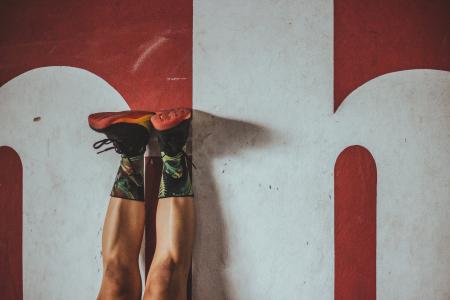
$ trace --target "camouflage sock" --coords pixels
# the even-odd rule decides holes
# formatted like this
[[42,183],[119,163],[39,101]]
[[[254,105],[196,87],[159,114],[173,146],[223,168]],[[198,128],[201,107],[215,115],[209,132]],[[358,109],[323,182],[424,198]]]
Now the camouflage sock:
[[175,197],[184,197],[193,196],[192,182],[191,179],[190,169],[187,161],[187,157],[185,151],[187,146],[183,146],[183,151],[175,155],[171,156],[162,151],[161,156],[163,161],[163,165],[162,174],[158,198]]
[[121,198],[135,200],[144,201],[144,183],[143,179],[144,163],[143,155],[138,155],[140,156],[130,157],[122,156],[121,163],[111,192],[111,196]]

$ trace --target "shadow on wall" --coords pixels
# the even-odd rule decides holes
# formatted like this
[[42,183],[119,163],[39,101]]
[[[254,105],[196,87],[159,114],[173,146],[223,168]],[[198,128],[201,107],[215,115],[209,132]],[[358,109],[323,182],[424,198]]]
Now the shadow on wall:
[[220,179],[213,175],[221,172],[212,168],[214,159],[227,157],[231,159],[241,151],[264,147],[270,144],[272,139],[268,129],[258,125],[237,120],[221,118],[202,111],[195,110],[193,117],[193,160],[197,167],[194,171],[194,186],[197,220],[197,229],[193,263],[193,298],[222,300],[234,298],[230,291],[235,291],[227,277],[229,243],[228,239],[227,224],[223,212],[223,203],[228,200],[222,198],[219,192]]

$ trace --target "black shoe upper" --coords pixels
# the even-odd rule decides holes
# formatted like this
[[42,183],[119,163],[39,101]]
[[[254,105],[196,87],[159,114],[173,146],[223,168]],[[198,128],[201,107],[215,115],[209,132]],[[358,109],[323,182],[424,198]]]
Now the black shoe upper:
[[183,121],[175,127],[162,131],[156,131],[161,152],[163,152],[167,155],[174,156],[186,150],[183,149],[186,144],[189,135],[190,119]]
[[144,154],[149,137],[149,133],[147,129],[143,126],[137,124],[127,123],[116,123],[101,131],[106,134],[107,138],[94,143],[93,148],[98,149],[104,145],[112,143],[114,146],[110,147],[98,152],[99,153],[113,149],[118,153],[128,157],[138,156]]

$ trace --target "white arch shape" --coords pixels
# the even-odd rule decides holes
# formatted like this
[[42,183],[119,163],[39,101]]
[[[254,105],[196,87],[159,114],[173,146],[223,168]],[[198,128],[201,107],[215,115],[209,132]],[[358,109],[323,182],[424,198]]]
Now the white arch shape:
[[107,205],[107,200],[118,165],[118,157],[113,151],[98,155],[91,147],[92,143],[103,137],[89,129],[86,118],[90,113],[102,111],[127,110],[128,105],[117,91],[101,78],[85,70],[71,67],[45,67],[32,70],[22,74],[0,87],[0,116],[2,127],[0,134],[0,145],[6,145],[15,149],[20,156],[23,164],[24,191],[23,196],[23,286],[25,299],[95,299],[102,274],[101,259],[101,229]]
[[335,142],[342,147],[353,144],[361,144],[371,152],[377,164],[378,181],[377,186],[377,297],[384,299],[444,299],[448,297],[449,290],[445,288],[449,280],[450,254],[447,250],[450,246],[450,236],[446,228],[450,228],[450,220],[447,216],[450,212],[449,198],[450,194],[450,140],[449,136],[450,128],[450,72],[433,70],[409,70],[390,73],[376,78],[366,83],[353,92],[343,103],[334,116],[329,129],[338,138]]

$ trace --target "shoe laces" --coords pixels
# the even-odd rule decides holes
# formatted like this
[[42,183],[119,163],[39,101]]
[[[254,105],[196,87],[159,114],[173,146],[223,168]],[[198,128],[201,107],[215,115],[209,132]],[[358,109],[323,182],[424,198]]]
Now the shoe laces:
[[196,165],[194,164],[192,160],[186,152],[182,149],[181,152],[182,154],[185,158],[194,168],[195,169],[197,169]]
[[[113,149],[119,154],[124,154],[124,153],[122,149],[123,147],[121,143],[114,139],[106,138],[96,142],[93,144],[93,148],[97,150],[105,145],[111,144],[112,142],[113,146],[109,147],[97,152],[97,154],[99,154]],[[186,159],[194,168],[195,169],[197,169],[196,165],[194,164],[192,160],[189,156],[184,150],[182,147],[181,152],[182,154]],[[166,146],[171,147],[164,141],[161,142]]]
[[123,150],[123,147],[119,141],[112,139],[106,138],[96,142],[93,144],[93,148],[97,150],[105,145],[111,144],[112,142],[113,146],[109,147],[97,152],[97,154],[99,154],[113,149],[119,154],[124,154],[122,148]]

